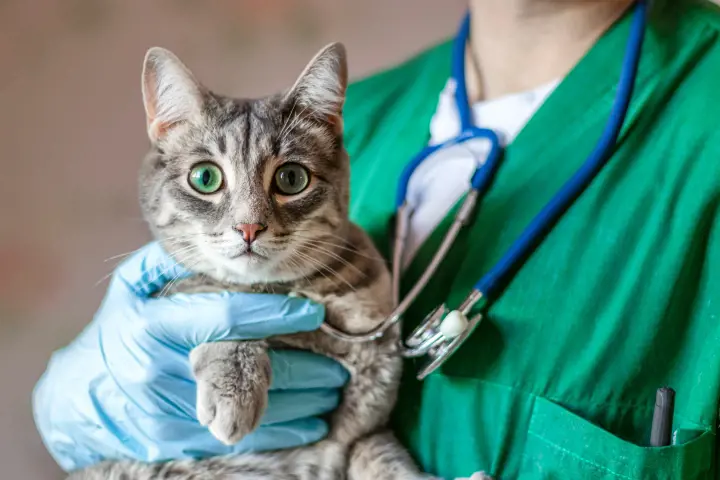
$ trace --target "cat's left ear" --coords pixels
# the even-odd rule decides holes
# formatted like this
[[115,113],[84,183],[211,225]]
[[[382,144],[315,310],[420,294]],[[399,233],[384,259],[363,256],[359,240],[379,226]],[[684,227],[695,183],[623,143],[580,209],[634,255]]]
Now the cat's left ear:
[[[305,113],[310,113],[318,118],[331,124],[338,133],[342,131],[342,111],[345,99],[348,77],[346,51],[344,45],[340,43],[332,43],[320,50],[308,64],[286,96],[287,99],[306,109]],[[295,111],[300,111],[296,107]]]
[[160,140],[174,127],[182,123],[197,120],[201,115],[203,103],[203,88],[186,66],[171,51],[158,47],[153,47],[146,53],[142,75],[142,91],[147,120],[148,135],[153,142]]

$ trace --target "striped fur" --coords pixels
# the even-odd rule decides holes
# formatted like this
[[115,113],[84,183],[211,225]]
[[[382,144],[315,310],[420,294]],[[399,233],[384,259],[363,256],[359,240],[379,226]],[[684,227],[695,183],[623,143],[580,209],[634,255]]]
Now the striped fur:
[[[207,91],[172,53],[157,48],[149,50],[142,81],[152,148],[142,168],[140,188],[142,208],[154,234],[177,260],[198,274],[187,280],[175,282],[161,293],[232,290],[286,293],[297,292],[326,305],[326,321],[347,332],[366,332],[380,323],[392,309],[390,277],[385,263],[365,233],[348,220],[349,162],[342,141],[342,106],[347,80],[345,52],[341,44],[332,44],[318,53],[289,91],[260,99],[232,99]],[[297,347],[327,355],[341,362],[352,375],[341,404],[333,415],[328,439],[309,446],[283,451],[157,464],[134,462],[107,462],[73,474],[73,479],[285,479],[289,480],[384,479],[414,479],[431,478],[417,470],[409,456],[384,428],[395,401],[401,370],[397,329],[392,329],[381,340],[360,345],[334,340],[319,331],[274,338],[264,342],[223,342],[201,345],[191,352],[191,361],[198,384],[198,410],[200,419],[219,440],[233,444],[256,427],[267,401],[270,372],[267,348],[273,345]],[[297,162],[310,170],[310,186],[298,195],[284,196],[273,188],[274,171],[285,162]],[[189,187],[187,177],[193,165],[210,159],[224,171],[224,187],[215,194],[201,195]],[[252,246],[255,255],[247,256],[248,247],[232,226],[241,223],[261,223],[267,226]]]

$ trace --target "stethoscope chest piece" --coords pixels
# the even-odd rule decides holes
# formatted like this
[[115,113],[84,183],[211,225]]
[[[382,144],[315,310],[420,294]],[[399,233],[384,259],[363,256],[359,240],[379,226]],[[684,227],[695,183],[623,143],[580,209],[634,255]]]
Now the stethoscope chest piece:
[[468,318],[469,310],[482,298],[478,295],[472,295],[456,310],[450,310],[444,303],[429,313],[405,341],[405,345],[403,349],[403,355],[410,358],[428,355],[428,361],[420,370],[417,375],[418,380],[422,380],[442,365],[473,332],[483,319],[483,313],[478,313]]

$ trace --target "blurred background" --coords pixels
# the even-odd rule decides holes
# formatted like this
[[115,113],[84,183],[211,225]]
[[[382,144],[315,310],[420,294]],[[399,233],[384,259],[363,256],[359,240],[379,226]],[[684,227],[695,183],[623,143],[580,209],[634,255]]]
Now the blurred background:
[[119,260],[108,258],[134,250],[150,239],[136,201],[136,180],[138,165],[148,145],[140,91],[140,76],[144,51],[153,44],[170,48],[211,88],[223,93],[245,96],[264,95],[289,86],[318,49],[332,41],[343,41],[348,49],[351,77],[363,76],[400,61],[453,33],[464,9],[465,0],[369,0],[357,1],[303,0],[0,0],[0,153],[0,300],[0,478],[29,480],[63,478],[60,471],[45,450],[35,428],[30,407],[30,394],[52,351],[70,342],[93,316],[107,285],[106,276]]

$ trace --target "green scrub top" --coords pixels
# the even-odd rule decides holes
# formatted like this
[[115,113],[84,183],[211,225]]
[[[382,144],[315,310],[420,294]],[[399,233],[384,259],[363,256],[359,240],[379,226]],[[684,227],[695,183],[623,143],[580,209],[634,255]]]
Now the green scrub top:
[[[612,159],[515,276],[502,297],[490,309],[482,324],[444,367],[421,382],[414,380],[419,361],[408,361],[392,426],[424,470],[445,478],[464,477],[482,469],[497,478],[548,479],[692,479],[716,477],[716,434],[720,389],[720,11],[708,2],[672,0],[655,3],[646,35],[637,82],[628,117]],[[446,300],[455,306],[498,259],[545,204],[586,159],[606,123],[616,89],[630,26],[630,13],[608,31],[565,78],[505,152],[499,172],[475,216],[434,279],[404,319],[406,333],[436,305]],[[429,142],[429,123],[450,70],[450,42],[443,42],[399,66],[351,84],[345,109],[346,143],[352,162],[351,218],[367,230],[384,253],[388,254],[388,223],[392,214],[397,180],[404,165]],[[660,448],[648,447],[656,388],[667,385],[675,388],[674,445]],[[449,216],[422,248],[402,280],[406,291],[429,261],[448,225]]]

